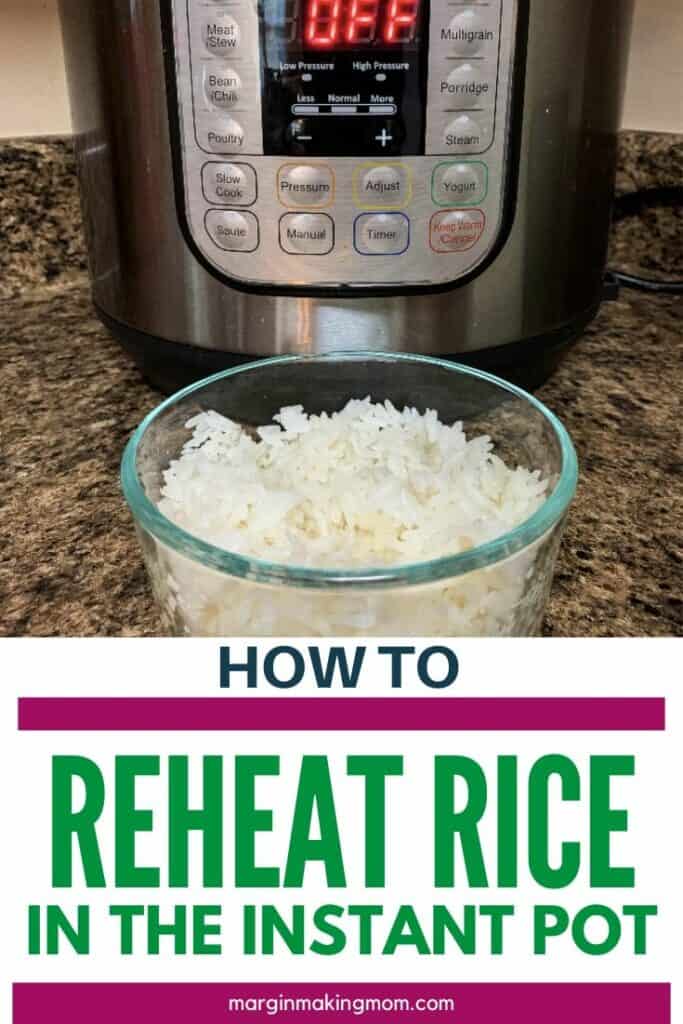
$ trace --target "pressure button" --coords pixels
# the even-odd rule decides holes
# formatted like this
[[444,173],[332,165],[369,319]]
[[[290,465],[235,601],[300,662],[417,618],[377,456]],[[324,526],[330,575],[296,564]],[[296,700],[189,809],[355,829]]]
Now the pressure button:
[[279,201],[286,206],[309,207],[323,207],[329,205],[334,197],[334,178],[331,169],[326,165],[286,164],[280,168],[277,177],[277,186]]
[[258,221],[254,215],[248,211],[220,210],[209,210],[206,215],[205,223],[207,232],[217,246],[227,251],[244,252],[252,252],[258,247],[259,241]]

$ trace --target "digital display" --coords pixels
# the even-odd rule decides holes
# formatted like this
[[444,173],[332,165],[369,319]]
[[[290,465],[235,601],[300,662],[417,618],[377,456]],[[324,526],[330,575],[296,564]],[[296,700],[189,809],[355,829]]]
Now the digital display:
[[416,37],[421,0],[301,0],[302,7],[300,37],[305,46],[315,49],[334,49],[342,47],[406,45],[414,41]]

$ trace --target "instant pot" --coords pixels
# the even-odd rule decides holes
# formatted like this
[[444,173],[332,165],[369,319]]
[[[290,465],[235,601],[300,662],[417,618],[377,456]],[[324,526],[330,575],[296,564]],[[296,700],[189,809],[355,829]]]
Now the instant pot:
[[595,314],[602,297],[619,119],[633,0],[87,0],[61,0],[61,10],[94,301],[101,318],[157,385],[167,389],[244,359],[279,354],[347,350],[406,351],[457,358],[536,385]]

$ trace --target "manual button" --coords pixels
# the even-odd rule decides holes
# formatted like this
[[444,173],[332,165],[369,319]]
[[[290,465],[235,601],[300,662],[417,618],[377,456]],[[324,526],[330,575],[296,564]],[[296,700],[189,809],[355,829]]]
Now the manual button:
[[327,166],[318,164],[312,165],[288,163],[281,166],[277,175],[277,189],[280,202],[286,206],[309,207],[324,207],[330,204],[334,197],[334,178],[332,170]]
[[288,213],[281,217],[279,227],[279,238],[281,247],[285,252],[296,254],[325,255],[333,250],[334,242],[334,223],[331,217],[325,214],[299,213]]
[[236,211],[208,210],[205,219],[205,224],[207,232],[216,245],[227,251],[252,252],[259,246],[259,231],[257,218],[250,212],[246,211],[240,212]]
[[237,163],[208,162],[202,169],[202,184],[205,197],[211,205],[234,206],[248,206],[254,203],[257,195],[256,174],[253,168],[249,164]]

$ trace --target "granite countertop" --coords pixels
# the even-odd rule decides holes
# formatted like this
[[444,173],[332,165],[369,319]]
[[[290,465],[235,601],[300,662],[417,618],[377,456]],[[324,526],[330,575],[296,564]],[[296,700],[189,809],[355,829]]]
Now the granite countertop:
[[[0,144],[0,347],[3,399],[0,415],[0,547],[0,635],[159,635],[159,622],[130,518],[117,485],[121,451],[132,430],[159,399],[95,317],[89,301],[72,160],[68,142],[51,140]],[[581,465],[579,490],[570,514],[544,631],[552,636],[662,636],[683,634],[683,555],[681,398],[683,394],[683,301],[679,298],[624,291],[616,302],[606,303],[583,339],[538,394],[564,421],[576,444]],[[613,244],[613,260],[632,270],[682,274],[683,213],[670,207],[618,225]],[[619,189],[683,181],[683,139],[629,134],[622,138]]]

